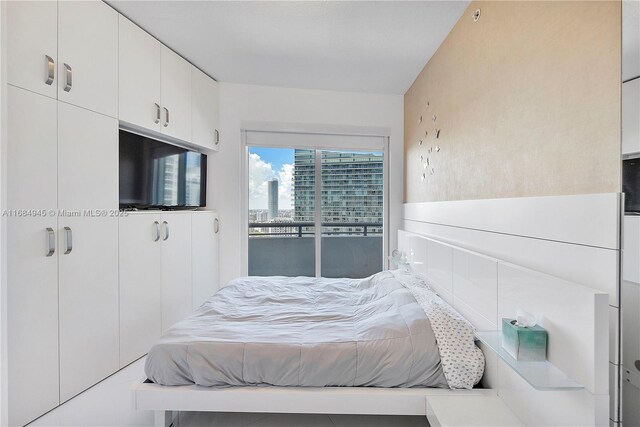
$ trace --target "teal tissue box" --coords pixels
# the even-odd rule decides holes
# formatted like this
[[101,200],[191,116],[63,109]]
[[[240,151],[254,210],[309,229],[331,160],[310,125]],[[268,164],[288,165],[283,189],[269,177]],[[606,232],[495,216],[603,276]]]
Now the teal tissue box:
[[516,319],[510,319],[504,318],[502,321],[502,347],[515,359],[521,361],[546,361],[547,337],[547,331],[543,328],[537,325],[530,327],[516,326]]

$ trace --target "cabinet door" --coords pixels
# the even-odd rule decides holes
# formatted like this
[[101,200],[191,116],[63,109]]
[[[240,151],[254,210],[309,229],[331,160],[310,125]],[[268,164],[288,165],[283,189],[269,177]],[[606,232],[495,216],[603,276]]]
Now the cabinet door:
[[58,204],[61,209],[72,210],[88,210],[92,211],[109,209],[118,210],[118,182],[119,178],[118,161],[118,120],[113,118],[92,112],[82,108],[59,102],[58,112]]
[[[55,61],[57,61],[57,1],[7,1],[6,5],[7,17],[7,82],[14,85],[54,98],[56,97],[56,88]],[[50,74],[54,77],[49,79]],[[47,55],[53,63],[48,60]]]
[[59,233],[58,244],[59,272],[60,371],[60,400],[64,402],[113,373],[119,368],[118,336],[119,330],[118,301],[118,223],[116,217],[58,217]]
[[217,150],[219,142],[219,104],[218,83],[193,66],[192,69],[192,88],[191,92],[192,98],[192,142],[203,147]]
[[161,335],[161,267],[160,214],[135,213],[119,218],[119,260],[120,302],[120,367],[125,366],[147,353],[150,348]]
[[113,117],[118,117],[118,13],[102,1],[66,1],[58,1],[58,99]]
[[[57,228],[55,214],[48,211],[57,209],[57,137],[56,130],[57,100],[10,86],[7,93],[8,129],[7,157],[12,160],[7,163],[7,208],[12,209],[41,209],[45,211],[45,216],[20,217],[14,216],[7,218],[7,306],[8,360],[10,367],[8,374],[8,408],[10,425],[22,425],[58,405],[59,400],[58,347],[58,269],[56,252],[46,256],[50,249],[55,250],[55,234],[50,238],[49,233],[55,233]],[[33,390],[33,384],[38,384],[37,394]],[[38,125],[34,126],[34,117],[38,117]]]
[[191,65],[185,60],[165,46],[163,44],[161,58],[161,73],[162,115],[162,133],[185,141],[191,141]]
[[[7,156],[11,161],[7,162],[7,204],[9,209],[57,209],[57,101],[19,88],[9,86],[7,91],[8,103],[7,113],[8,133]],[[37,117],[37,126],[33,123]]]
[[191,251],[191,213],[187,212],[162,213],[162,248],[161,252],[162,290],[162,328],[163,332],[175,323],[187,317],[192,311]]
[[194,212],[192,215],[192,277],[193,309],[198,308],[201,304],[212,296],[218,290],[219,286],[218,278],[219,274],[219,258],[218,239],[219,223],[217,214],[213,212],[206,212]]
[[622,84],[622,152],[623,154],[640,152],[640,79],[636,79]]
[[161,62],[161,43],[126,18],[120,15],[119,20],[119,120],[159,132],[161,128],[160,66]]

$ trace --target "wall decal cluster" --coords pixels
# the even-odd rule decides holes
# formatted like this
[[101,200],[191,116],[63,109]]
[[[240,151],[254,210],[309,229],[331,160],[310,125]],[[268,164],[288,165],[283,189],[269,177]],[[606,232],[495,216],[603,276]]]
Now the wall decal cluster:
[[[435,128],[433,129],[424,129],[424,136],[418,140],[418,145],[422,151],[420,154],[420,164],[422,165],[424,172],[421,172],[420,178],[422,182],[427,182],[427,175],[435,175],[435,168],[433,165],[433,156],[441,151],[440,145],[438,144],[426,148],[424,143],[431,134],[432,136],[432,140],[438,140],[440,137],[441,128]],[[427,101],[425,105],[425,110],[431,110],[430,101]],[[436,114],[432,114],[432,122],[436,123],[438,118]],[[418,121],[419,125],[423,123],[423,115],[421,115]]]

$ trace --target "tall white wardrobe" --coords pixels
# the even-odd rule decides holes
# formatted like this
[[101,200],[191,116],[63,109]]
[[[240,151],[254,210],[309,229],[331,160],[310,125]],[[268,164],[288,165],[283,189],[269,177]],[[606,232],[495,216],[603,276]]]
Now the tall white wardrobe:
[[[166,111],[163,121],[171,123],[148,131],[173,136],[173,141],[211,153],[220,142],[217,127],[217,83],[100,1],[57,1],[7,2],[7,237],[7,316],[8,408],[10,425],[24,425],[144,355],[163,330],[189,313],[217,290],[217,244],[218,218],[213,211],[134,213],[124,217],[118,210],[118,132],[121,125],[132,123],[126,118],[156,114],[154,103]],[[130,95],[148,79],[119,79],[123,65],[135,68],[136,61],[121,63],[122,45],[137,37],[153,41],[166,60],[174,61],[152,105],[136,106],[134,100],[122,99],[123,85]],[[184,76],[171,76],[177,64]],[[170,84],[173,77],[183,78],[179,86]],[[155,223],[163,236],[155,240]],[[208,89],[192,88],[192,80]],[[162,105],[161,94],[168,100],[179,99]],[[192,89],[198,90],[199,98],[192,97]]]

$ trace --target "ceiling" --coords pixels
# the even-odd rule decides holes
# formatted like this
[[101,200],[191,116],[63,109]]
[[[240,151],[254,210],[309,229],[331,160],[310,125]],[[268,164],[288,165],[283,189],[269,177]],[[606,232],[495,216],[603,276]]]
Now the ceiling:
[[404,94],[428,60],[435,52],[468,5],[468,1],[183,1],[128,1],[112,0],[107,2],[188,60],[219,81],[260,85],[390,94]]

